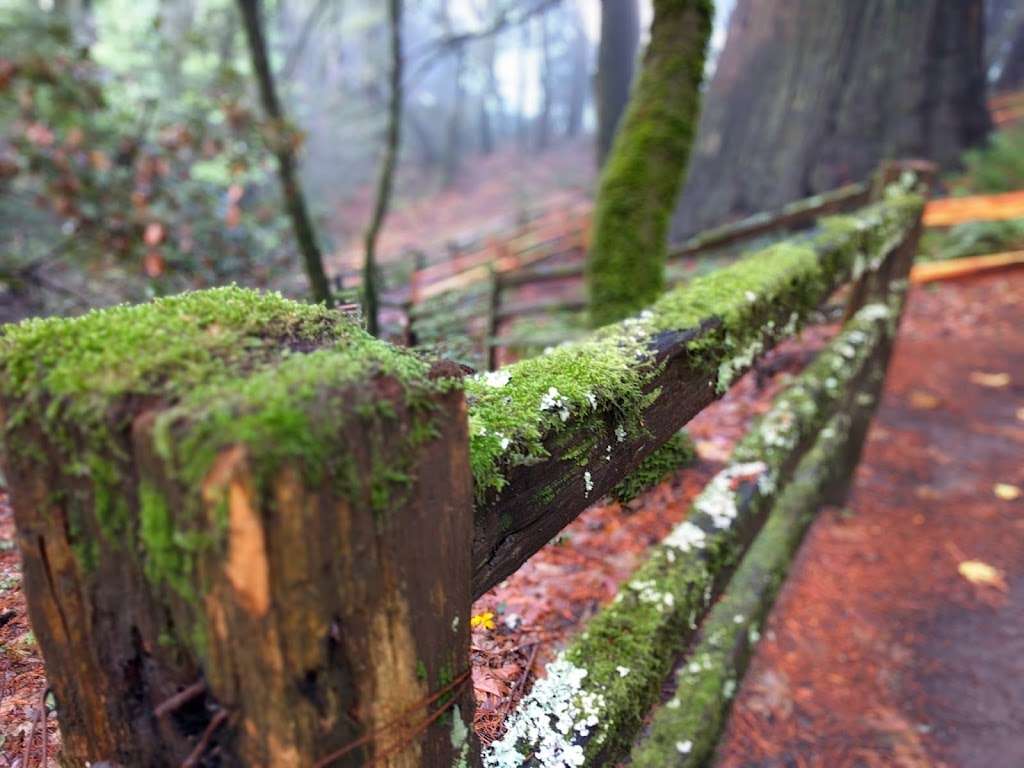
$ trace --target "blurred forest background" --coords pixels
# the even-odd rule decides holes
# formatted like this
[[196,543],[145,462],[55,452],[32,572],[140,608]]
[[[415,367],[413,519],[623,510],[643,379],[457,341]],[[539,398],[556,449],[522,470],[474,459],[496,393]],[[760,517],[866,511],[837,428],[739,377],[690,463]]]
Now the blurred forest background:
[[[0,0],[0,323],[35,314],[76,313],[91,307],[231,282],[310,296],[321,298],[328,278],[370,246],[384,262],[409,249],[475,235],[543,207],[560,193],[591,195],[642,54],[652,13],[650,0],[414,0],[403,3],[307,0]],[[986,99],[1024,86],[1024,0],[882,2],[878,0],[718,0],[708,63],[702,119],[672,230],[674,238],[866,177],[883,157],[919,156],[940,162],[952,192],[1024,187],[1024,133],[1011,125],[994,134]],[[395,151],[393,196],[385,182],[389,147]]]

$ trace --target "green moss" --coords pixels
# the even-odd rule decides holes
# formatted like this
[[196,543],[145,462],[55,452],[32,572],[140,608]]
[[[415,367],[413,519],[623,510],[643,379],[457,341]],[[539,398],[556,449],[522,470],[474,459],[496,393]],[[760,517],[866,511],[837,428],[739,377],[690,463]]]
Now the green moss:
[[685,170],[697,123],[707,41],[711,30],[713,6],[709,0],[655,0],[650,42],[645,55],[644,64],[617,133],[600,180],[594,214],[594,233],[587,271],[591,321],[595,326],[618,320],[650,304],[663,290],[668,224]]
[[[721,391],[758,355],[766,340],[791,335],[837,285],[860,266],[865,269],[908,231],[922,211],[923,199],[904,193],[850,216],[826,218],[817,234],[772,246],[664,294],[647,312],[601,329],[584,341],[562,345],[543,355],[508,366],[497,373],[474,376],[465,383],[470,407],[471,460],[478,503],[501,491],[511,468],[534,463],[549,455],[549,448],[564,432],[571,431],[575,439],[608,440],[609,429],[620,427],[632,435],[643,434],[643,411],[659,394],[651,387],[661,367],[653,349],[662,334],[689,333],[695,338],[687,346],[694,363],[705,370]],[[582,483],[578,469],[570,480]]]
[[[284,465],[298,467],[307,482],[343,497],[357,497],[385,518],[388,508],[409,485],[408,462],[419,444],[434,435],[432,403],[437,394],[457,385],[452,379],[430,380],[428,360],[377,341],[342,316],[328,310],[238,288],[227,288],[182,295],[134,307],[119,307],[70,320],[36,320],[5,328],[0,335],[0,396],[9,410],[4,442],[7,450],[31,462],[32,444],[21,436],[25,424],[38,425],[63,457],[63,472],[88,480],[89,498],[71,498],[67,506],[72,537],[83,539],[79,560],[88,573],[98,554],[89,536],[94,515],[109,545],[116,539],[139,548],[147,577],[156,585],[167,585],[183,602],[194,602],[204,590],[194,579],[196,558],[221,546],[226,528],[226,499],[207,514],[198,491],[220,451],[243,444],[258,494],[265,493],[271,478]],[[140,467],[138,520],[132,519],[124,478],[129,475],[131,422],[140,409],[155,406],[154,447],[163,465],[156,479],[149,464]],[[345,426],[351,419],[369,423],[370,441],[357,449],[369,452],[374,472],[368,479],[357,475]],[[410,411],[406,432],[388,434],[376,425],[395,420],[398,402]],[[205,628],[190,625],[177,634],[196,639]],[[165,482],[177,486],[173,508],[166,499]]]
[[695,457],[695,449],[692,441],[686,431],[680,431],[670,438],[666,443],[643,460],[636,470],[615,486],[611,495],[616,500],[622,503],[630,501],[651,488],[655,487],[670,474],[691,464]]

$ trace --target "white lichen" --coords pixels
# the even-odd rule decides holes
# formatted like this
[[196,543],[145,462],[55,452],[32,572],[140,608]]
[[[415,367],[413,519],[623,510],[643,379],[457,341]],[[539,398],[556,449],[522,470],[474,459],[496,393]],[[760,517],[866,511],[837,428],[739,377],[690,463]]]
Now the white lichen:
[[675,744],[676,750],[681,754],[689,754],[692,750],[693,746],[693,742],[690,740],[686,740],[682,741],[677,741]]
[[498,370],[500,371],[491,371],[478,375],[484,383],[491,387],[497,388],[501,388],[507,385],[511,378],[510,372]]
[[701,549],[705,546],[707,535],[705,531],[689,520],[686,520],[676,526],[662,542],[664,546],[680,550],[685,552],[694,549]]
[[563,422],[567,421],[570,417],[569,404],[568,400],[561,394],[557,388],[552,386],[542,397],[539,406],[541,411],[556,411]]
[[547,676],[536,682],[530,693],[507,719],[505,735],[483,751],[483,763],[488,768],[520,768],[530,754],[541,768],[577,768],[585,763],[583,748],[576,740],[587,736],[598,723],[605,706],[603,694],[586,690],[583,685],[588,670],[576,666],[560,655],[547,666]]

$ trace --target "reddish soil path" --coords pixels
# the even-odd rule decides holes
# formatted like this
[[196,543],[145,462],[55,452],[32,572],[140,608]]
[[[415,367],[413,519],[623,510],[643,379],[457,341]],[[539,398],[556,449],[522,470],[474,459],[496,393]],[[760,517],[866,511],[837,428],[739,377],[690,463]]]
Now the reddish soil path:
[[[825,513],[813,527],[769,621],[765,635],[741,689],[718,758],[718,768],[890,767],[1019,768],[1024,765],[1024,498],[999,483],[1024,489],[1024,270],[913,290],[886,389],[846,511]],[[964,560],[985,563],[966,574],[986,577],[973,582],[960,572]]]

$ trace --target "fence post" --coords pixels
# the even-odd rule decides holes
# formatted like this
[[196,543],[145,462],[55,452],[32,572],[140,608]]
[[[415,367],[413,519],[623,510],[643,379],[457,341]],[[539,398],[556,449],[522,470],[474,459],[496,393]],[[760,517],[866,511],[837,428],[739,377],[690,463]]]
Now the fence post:
[[62,320],[35,321],[11,328],[0,339],[0,421],[5,426],[4,469],[11,486],[30,615],[57,702],[67,764],[279,766],[445,766],[476,761],[468,660],[472,515],[465,404],[454,366],[431,364],[370,337],[337,313],[239,289],[219,289]]

